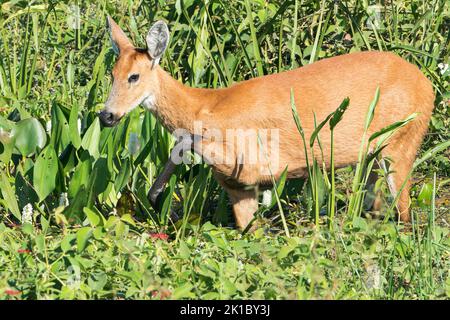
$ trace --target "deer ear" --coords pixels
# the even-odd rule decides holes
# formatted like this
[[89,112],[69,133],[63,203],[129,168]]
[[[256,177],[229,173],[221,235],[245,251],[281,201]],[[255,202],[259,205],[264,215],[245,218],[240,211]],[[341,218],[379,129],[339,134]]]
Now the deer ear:
[[146,40],[148,48],[148,52],[151,58],[154,60],[154,64],[158,64],[162,56],[168,45],[169,41],[169,30],[167,24],[163,21],[157,21],[150,29],[147,35]]
[[109,15],[107,18],[107,25],[109,32],[113,50],[117,55],[119,55],[121,51],[127,47],[132,47],[132,45],[128,38],[122,30]]

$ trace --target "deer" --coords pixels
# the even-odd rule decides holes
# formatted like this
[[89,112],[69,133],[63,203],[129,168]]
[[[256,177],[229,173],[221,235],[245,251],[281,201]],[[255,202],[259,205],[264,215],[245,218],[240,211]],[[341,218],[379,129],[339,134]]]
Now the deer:
[[[295,69],[245,80],[224,88],[196,88],[187,86],[174,78],[159,65],[168,45],[170,36],[168,25],[162,20],[157,21],[151,26],[146,38],[147,49],[135,48],[122,29],[108,15],[107,24],[113,49],[118,57],[112,70],[113,80],[112,88],[104,107],[98,114],[104,126],[113,127],[130,111],[140,105],[152,113],[166,129],[173,133],[180,128],[199,140],[204,148],[193,148],[193,152],[206,157],[214,177],[229,196],[237,228],[243,230],[248,227],[258,209],[258,191],[273,187],[272,175],[277,180],[287,169],[287,179],[307,178],[306,156],[291,109],[291,99],[293,95],[307,142],[314,129],[314,116],[321,120],[335,110],[347,96],[350,100],[350,104],[334,133],[335,161],[336,168],[357,164],[366,113],[378,87],[380,94],[376,111],[369,130],[371,134],[414,113],[418,114],[416,119],[395,132],[382,152],[382,157],[390,160],[388,180],[388,189],[393,196],[398,196],[397,209],[399,221],[410,222],[410,175],[417,152],[426,133],[434,106],[435,96],[431,83],[418,67],[391,52],[371,51],[350,53],[323,59]],[[268,161],[259,160],[249,163],[240,159],[241,154],[234,149],[225,156],[229,161],[214,161],[216,157],[223,156],[224,147],[235,146],[237,142],[223,134],[220,139],[212,139],[207,133],[211,129],[221,132],[230,129],[254,130],[267,129],[276,129],[278,134],[277,146],[266,150],[266,159],[279,159],[269,162],[270,176],[265,169]],[[152,186],[148,195],[151,205],[156,208],[158,198],[177,164],[170,158],[160,175]],[[326,166],[330,165],[330,129],[324,126],[321,140]],[[202,129],[195,128],[195,122],[201,122]]]

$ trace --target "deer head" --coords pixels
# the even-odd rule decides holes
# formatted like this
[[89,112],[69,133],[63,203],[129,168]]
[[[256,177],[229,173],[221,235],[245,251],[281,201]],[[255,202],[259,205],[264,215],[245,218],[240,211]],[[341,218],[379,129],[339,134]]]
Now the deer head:
[[159,80],[155,68],[158,64],[166,49],[169,41],[169,31],[165,22],[161,21],[157,21],[150,29],[146,37],[147,49],[135,48],[128,38],[119,26],[114,22],[112,18],[108,17],[107,22],[113,49],[118,57],[112,72],[113,78],[113,83],[111,91],[103,109],[99,114],[100,119],[105,126],[113,126],[117,124],[121,118],[136,107],[141,104],[151,110],[155,107],[155,105],[159,91]]

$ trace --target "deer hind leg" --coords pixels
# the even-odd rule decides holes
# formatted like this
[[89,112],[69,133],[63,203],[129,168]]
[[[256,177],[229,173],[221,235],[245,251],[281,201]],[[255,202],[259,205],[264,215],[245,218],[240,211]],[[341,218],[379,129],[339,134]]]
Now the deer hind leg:
[[389,167],[389,173],[387,177],[387,183],[392,196],[395,198],[398,197],[397,206],[397,210],[401,221],[406,222],[410,221],[410,199],[409,194],[411,185],[409,179],[410,178],[409,174],[412,169],[412,161],[404,159],[408,156],[402,155],[397,152],[391,152],[388,156],[392,161]]
[[384,158],[388,157],[391,161],[389,168],[389,173],[387,179],[388,185],[391,193],[394,198],[398,196],[397,209],[400,220],[404,222],[410,221],[410,190],[411,184],[410,179],[415,158],[423,137],[425,127],[417,125],[412,125],[409,130],[401,132],[399,136],[394,136],[386,148],[382,153]]
[[[237,227],[241,230],[245,230],[254,217],[254,215],[258,208],[258,201],[256,193],[256,190],[233,189],[224,187],[228,194],[233,208],[233,211]],[[249,231],[254,231],[255,227],[256,226],[252,226]]]
[[[366,185],[367,195],[364,202],[365,207],[369,210],[371,209],[375,212],[379,212],[382,207],[382,195],[381,190],[376,190],[376,184],[379,178],[378,172],[374,171],[380,168],[377,162],[375,162],[371,171]],[[383,167],[383,164],[380,165]]]

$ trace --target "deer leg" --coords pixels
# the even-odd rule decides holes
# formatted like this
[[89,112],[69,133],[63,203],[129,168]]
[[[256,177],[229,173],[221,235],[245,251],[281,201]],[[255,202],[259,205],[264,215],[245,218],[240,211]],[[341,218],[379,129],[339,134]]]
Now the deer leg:
[[[258,208],[258,202],[256,192],[256,190],[251,190],[233,189],[225,188],[230,198],[237,227],[242,231],[245,230],[254,217],[254,215]],[[249,230],[249,232],[253,232],[256,228],[254,224]]]
[[389,173],[387,178],[388,186],[393,197],[398,196],[397,209],[400,220],[404,222],[410,222],[410,199],[409,195],[411,183],[410,184],[409,174],[412,169],[414,157],[405,155],[400,152],[391,152],[390,156],[394,160],[389,169],[390,173]]
[[397,208],[398,214],[401,221],[406,222],[410,222],[410,198],[409,194],[411,185],[410,177],[416,153],[421,141],[421,135],[410,134],[409,143],[405,143],[401,139],[395,140],[387,147],[384,156],[389,157],[392,161],[389,167],[389,173],[387,177],[388,186],[393,197],[398,197]]
[[379,165],[377,161],[373,164],[372,170],[369,174],[368,180],[366,186],[367,194],[365,198],[365,207],[370,210],[371,209],[376,212],[380,212],[382,205],[382,195],[380,190],[375,191],[376,182],[378,181],[379,177],[378,173],[375,170],[385,167],[384,160],[385,159],[381,159]]
[[[184,151],[189,150],[193,148],[193,138],[188,135],[178,136],[177,143],[172,150],[169,158],[161,174],[157,178],[151,187],[147,195],[149,201],[152,207],[156,212],[160,213],[161,203],[161,196],[165,189],[167,183],[175,170],[177,165],[174,161],[175,158],[183,155]],[[171,210],[170,214],[172,221],[177,221],[179,218],[177,214]]]
[[151,187],[149,192],[147,196],[150,203],[155,211],[159,212],[159,205],[161,200],[160,197],[163,192],[168,181],[176,168],[176,164],[169,158],[169,159],[164,168],[162,172],[157,178]]

